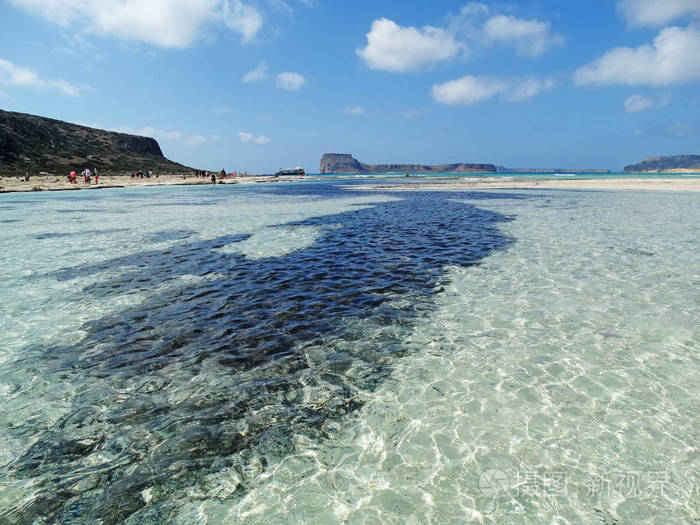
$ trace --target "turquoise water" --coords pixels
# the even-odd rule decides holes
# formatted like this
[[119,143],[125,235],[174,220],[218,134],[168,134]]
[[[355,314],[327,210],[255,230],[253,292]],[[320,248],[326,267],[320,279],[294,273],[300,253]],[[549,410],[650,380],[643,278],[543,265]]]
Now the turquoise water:
[[340,188],[333,181],[255,186],[145,188],[0,196],[0,323],[0,484],[0,523],[606,523],[697,523],[699,519],[700,280],[699,249],[700,210],[697,194],[663,192],[509,191],[385,193]]
[[[610,179],[690,179],[700,178],[700,173],[690,173],[686,174],[672,173],[643,173],[639,174],[631,173],[580,173],[574,174],[563,172],[558,174],[526,173],[474,173],[456,174],[452,173],[444,174],[427,174],[423,173],[417,174],[409,174],[414,178],[424,178],[428,179],[441,178],[480,178],[511,179],[541,179],[545,180],[554,179],[599,179],[603,180]],[[358,175],[326,174],[316,175],[322,177],[353,178],[390,178],[405,177],[405,173],[399,173],[395,174],[366,174]]]

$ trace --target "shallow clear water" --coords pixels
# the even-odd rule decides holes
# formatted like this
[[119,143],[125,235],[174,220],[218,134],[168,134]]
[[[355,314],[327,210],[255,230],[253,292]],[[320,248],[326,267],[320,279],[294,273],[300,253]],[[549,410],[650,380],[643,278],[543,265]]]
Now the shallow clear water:
[[0,363],[0,520],[12,523],[164,523],[696,523],[700,518],[698,481],[700,294],[697,244],[700,215],[697,195],[636,192],[438,192],[387,194],[340,189],[332,181],[274,186],[146,189],[0,197],[1,304]]

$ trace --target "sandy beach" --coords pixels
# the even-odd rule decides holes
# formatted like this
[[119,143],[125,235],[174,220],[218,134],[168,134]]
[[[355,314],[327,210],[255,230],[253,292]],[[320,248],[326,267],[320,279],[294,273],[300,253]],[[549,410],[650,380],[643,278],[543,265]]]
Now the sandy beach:
[[[700,191],[700,179],[693,178],[683,179],[640,178],[618,179],[512,179],[489,177],[462,179],[453,178],[430,181],[410,182],[391,184],[370,184],[352,187],[356,189],[380,190],[461,190],[484,189],[576,189],[599,190],[639,190],[662,191]],[[51,176],[32,176],[28,182],[18,177],[0,177],[0,193],[16,192],[90,190],[124,187],[142,187],[176,185],[212,185],[209,179],[196,178],[189,176],[185,178],[181,175],[162,175],[156,178],[134,179],[127,176],[101,176],[98,184],[85,185],[81,180],[76,184],[71,184],[61,177]],[[279,177],[267,175],[248,175],[231,179],[219,180],[217,184],[248,184],[278,182],[291,182],[299,180],[310,180],[314,177]]]
[[[99,184],[95,184],[94,179],[90,185],[85,184],[81,179],[75,184],[68,183],[66,177],[50,176],[32,176],[29,181],[25,181],[23,177],[0,177],[0,193],[16,192],[49,191],[90,190],[126,187],[138,187],[180,185],[212,185],[211,180],[189,176],[185,178],[181,175],[165,175],[155,177],[139,179],[133,179],[129,176],[116,175],[100,176]],[[271,175],[250,175],[248,176],[240,176],[230,179],[218,180],[217,184],[244,184],[278,182],[291,182],[296,180],[303,179],[303,177],[279,177]]]
[[485,178],[454,179],[438,181],[414,182],[401,183],[390,185],[365,185],[360,188],[376,190],[451,190],[494,189],[573,189],[596,190],[640,190],[663,191],[700,191],[700,179],[689,178],[685,179],[644,179],[640,178],[620,179],[536,179],[532,180],[483,177]]

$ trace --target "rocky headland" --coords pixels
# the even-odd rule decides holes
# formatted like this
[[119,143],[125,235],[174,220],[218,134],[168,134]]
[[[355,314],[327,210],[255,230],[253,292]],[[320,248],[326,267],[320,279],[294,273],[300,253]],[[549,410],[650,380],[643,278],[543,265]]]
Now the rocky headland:
[[79,172],[86,167],[97,168],[103,175],[122,174],[137,170],[174,173],[184,173],[192,169],[165,158],[157,141],[151,138],[101,130],[38,116],[0,110],[0,176],[49,174],[63,176],[74,170]]
[[320,164],[320,174],[362,174],[405,173],[496,173],[496,166],[489,164],[477,164],[467,163],[432,165],[410,164],[369,164],[361,163],[349,154],[342,154],[328,153],[323,155]]
[[677,155],[673,156],[668,156],[650,157],[636,164],[629,165],[624,168],[624,171],[630,173],[700,173],[700,155]]

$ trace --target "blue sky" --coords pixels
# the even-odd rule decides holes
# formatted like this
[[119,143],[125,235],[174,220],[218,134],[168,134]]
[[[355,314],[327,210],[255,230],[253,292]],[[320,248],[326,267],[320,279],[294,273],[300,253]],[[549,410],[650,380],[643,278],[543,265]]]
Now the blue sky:
[[591,0],[580,2],[553,0],[472,3],[451,1],[202,0],[0,0],[0,107],[108,129],[156,136],[168,158],[196,167],[261,172],[299,165],[314,173],[324,152],[347,152],[364,162],[486,162],[510,167],[619,168],[650,155],[700,154],[700,0]]

